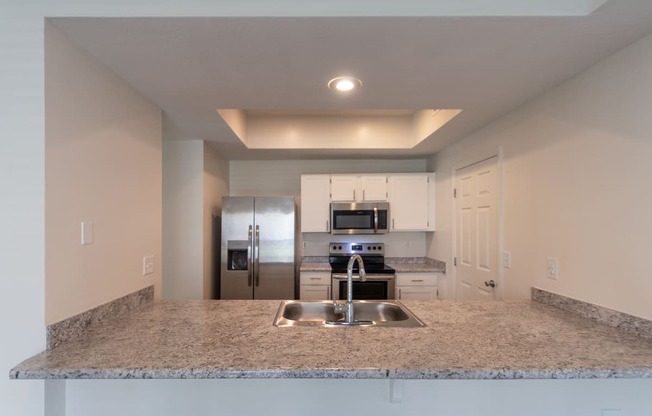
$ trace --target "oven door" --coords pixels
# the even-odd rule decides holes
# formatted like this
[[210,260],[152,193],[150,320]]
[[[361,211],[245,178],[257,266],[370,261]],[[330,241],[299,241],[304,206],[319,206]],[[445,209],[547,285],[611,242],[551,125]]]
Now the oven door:
[[[392,274],[367,274],[367,278],[365,282],[360,281],[359,274],[353,273],[353,288],[352,299],[357,300],[390,300],[395,299],[395,276]],[[347,296],[347,275],[343,273],[332,273],[332,290],[333,300],[346,300]]]

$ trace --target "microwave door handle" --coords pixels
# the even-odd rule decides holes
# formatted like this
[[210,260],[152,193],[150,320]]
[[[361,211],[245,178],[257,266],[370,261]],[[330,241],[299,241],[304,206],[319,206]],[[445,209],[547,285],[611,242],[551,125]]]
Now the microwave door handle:
[[378,231],[378,208],[376,207],[374,207],[374,233],[377,233]]
[[247,268],[248,282],[248,286],[252,286],[252,254],[253,249],[252,240],[252,225],[249,225],[248,230],[248,236],[247,259]]

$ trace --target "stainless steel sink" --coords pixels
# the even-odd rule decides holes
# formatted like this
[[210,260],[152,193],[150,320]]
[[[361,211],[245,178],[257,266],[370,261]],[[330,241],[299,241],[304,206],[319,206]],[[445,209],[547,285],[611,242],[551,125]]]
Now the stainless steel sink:
[[[273,324],[278,327],[299,326],[339,326],[338,322],[344,320],[344,314],[335,314],[332,301],[304,301],[287,300],[282,301]],[[358,326],[399,327],[422,327],[426,325],[407,308],[398,301],[373,301],[353,300],[355,320],[362,321]],[[327,323],[332,320],[335,323]]]

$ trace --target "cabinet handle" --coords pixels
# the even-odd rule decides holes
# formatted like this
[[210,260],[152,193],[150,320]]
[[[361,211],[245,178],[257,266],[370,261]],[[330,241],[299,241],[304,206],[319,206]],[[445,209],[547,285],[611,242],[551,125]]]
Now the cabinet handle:
[[415,280],[411,280],[411,282],[422,282],[425,280],[421,279],[413,279]]
[[321,280],[321,277],[310,277],[312,278],[308,278],[311,280]]
[[353,191],[353,201],[357,200],[356,199],[355,197],[356,193],[355,188]]
[[327,296],[328,300],[331,300],[332,296],[331,295],[331,287],[327,287]]
[[363,188],[363,192],[362,199],[364,202],[366,200],[365,195],[365,191]]
[[399,288],[399,293],[398,297],[400,301],[402,298],[402,289]]
[[392,218],[392,229],[395,229],[394,218]]

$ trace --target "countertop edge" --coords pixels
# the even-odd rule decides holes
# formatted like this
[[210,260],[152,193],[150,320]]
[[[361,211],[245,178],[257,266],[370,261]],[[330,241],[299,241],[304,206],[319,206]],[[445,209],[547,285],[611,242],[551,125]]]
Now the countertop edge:
[[52,371],[30,370],[23,371],[15,369],[10,370],[10,379],[23,380],[45,379],[54,380],[79,379],[273,379],[392,379],[415,380],[515,380],[538,379],[631,379],[652,378],[652,368],[624,369],[520,369],[458,370],[445,369],[431,370],[362,369],[323,369],[233,370],[221,369],[187,368],[185,369],[149,369],[145,370],[127,369],[99,370],[89,369]]

